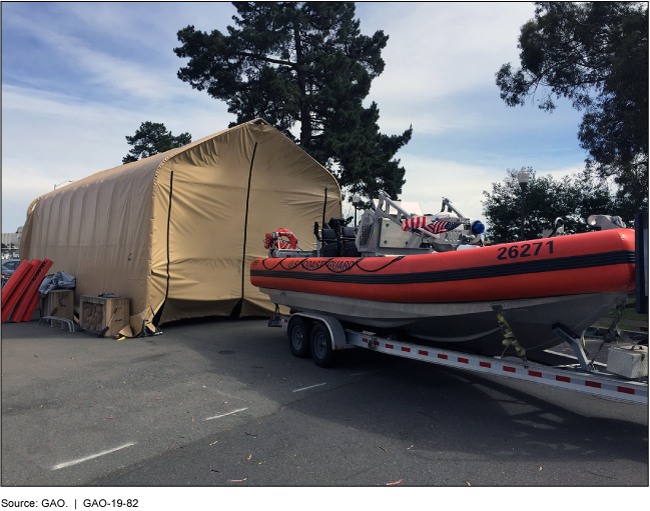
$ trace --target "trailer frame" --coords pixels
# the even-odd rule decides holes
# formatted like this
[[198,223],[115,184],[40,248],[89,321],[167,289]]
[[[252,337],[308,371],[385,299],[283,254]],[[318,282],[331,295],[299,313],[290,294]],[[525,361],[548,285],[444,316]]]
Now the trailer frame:
[[[311,322],[313,326],[321,323],[325,328],[318,328],[316,340],[312,339],[310,343],[321,342],[312,346],[312,358],[320,367],[328,367],[334,358],[331,354],[347,349],[358,347],[391,355],[474,372],[499,376],[582,393],[637,404],[648,405],[648,382],[622,379],[610,373],[598,372],[592,366],[588,372],[580,364],[563,366],[550,366],[539,363],[510,358],[490,357],[434,347],[426,346],[374,334],[347,329],[335,318],[324,314],[309,312],[295,312],[289,316],[275,313],[270,317],[269,326],[286,327],[289,334],[293,318],[303,318]],[[330,335],[326,341],[325,332]],[[313,352],[315,345],[317,353]],[[328,356],[322,357],[323,352]]]

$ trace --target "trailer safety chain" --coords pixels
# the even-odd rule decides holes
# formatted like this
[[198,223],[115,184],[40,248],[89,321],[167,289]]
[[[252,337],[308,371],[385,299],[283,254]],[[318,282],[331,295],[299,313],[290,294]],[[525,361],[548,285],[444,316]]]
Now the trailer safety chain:
[[[594,362],[605,344],[605,340],[603,339],[596,353],[592,359],[589,364],[597,371],[598,367],[594,365]],[[584,350],[588,357],[588,352],[585,347]],[[584,334],[583,336],[583,346],[584,344]]]
[[[262,260],[262,263],[265,269],[270,270],[275,270],[278,266],[285,270],[293,270],[300,266],[307,271],[316,271],[325,266],[330,271],[334,273],[343,273],[348,271],[355,267],[364,272],[371,273],[377,272],[386,268],[390,265],[404,258],[406,256],[398,256],[391,260],[381,267],[372,270],[364,268],[358,264],[365,258],[360,258],[348,265],[342,265],[338,268],[335,268],[337,262],[341,261],[341,258],[333,257],[321,262],[315,266],[306,267],[304,263],[311,258],[304,258],[296,260],[295,258],[281,258],[279,262],[272,267],[267,266],[266,259]],[[296,264],[289,264],[285,266],[284,262],[290,260]]]
[[[612,324],[603,336],[603,339],[596,353],[590,362],[590,366],[593,366],[595,370],[599,369],[593,364],[601,351],[603,346],[607,343],[615,341],[617,334],[622,338],[629,342],[633,342],[629,338],[617,325],[618,321],[622,318],[623,309],[625,308],[625,304],[619,304],[616,308],[617,312]],[[582,339],[583,349],[588,357],[589,353],[586,348],[584,334]]]
[[524,361],[524,367],[528,367],[527,366],[526,350],[518,342],[515,336],[506,319],[497,311],[497,319],[501,326],[504,334],[504,338],[502,343],[505,347],[501,356],[502,358],[508,348],[511,347],[515,350],[516,354]]
[[622,317],[625,304],[619,304],[616,308],[616,315],[613,320],[611,325],[608,329],[603,338],[603,343],[607,342],[608,343],[616,341],[617,335],[621,338],[627,342],[632,342],[628,336],[618,327],[618,323]]

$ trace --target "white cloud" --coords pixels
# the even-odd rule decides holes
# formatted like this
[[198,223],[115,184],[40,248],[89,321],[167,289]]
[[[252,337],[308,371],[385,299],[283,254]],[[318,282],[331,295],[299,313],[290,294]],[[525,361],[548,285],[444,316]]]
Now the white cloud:
[[400,198],[406,201],[419,202],[425,214],[441,211],[442,197],[448,198],[461,213],[472,219],[483,219],[482,208],[480,201],[484,200],[483,191],[491,189],[491,182],[501,179],[492,177],[501,174],[505,177],[505,172],[498,169],[489,168],[465,164],[455,161],[448,161],[432,158],[415,156],[408,154],[403,154],[400,161],[408,170],[404,187]]
[[425,100],[478,89],[488,86],[494,87],[494,75],[503,63],[517,59],[518,51],[516,47],[520,26],[533,16],[534,8],[533,4],[512,2],[504,3],[404,3],[385,4],[381,11],[371,9],[372,4],[360,4],[368,10],[369,20],[361,22],[364,33],[368,34],[376,28],[382,28],[389,37],[388,44],[382,55],[386,63],[386,71],[373,82],[372,96],[382,99],[398,96],[408,100]]
[[500,3],[484,2],[462,3],[428,2],[382,2],[380,9],[374,2],[357,4],[357,15],[361,20],[362,34],[371,35],[380,28],[390,37],[382,55],[386,65],[384,72],[374,81],[367,101],[377,101],[381,115],[379,123],[382,131],[389,134],[400,133],[412,123],[417,132],[423,134],[435,134],[450,130],[461,130],[474,127],[485,120],[467,105],[475,94],[488,92],[495,101],[500,101],[494,75],[503,63],[518,60],[517,40],[520,26],[534,16],[533,3],[505,2]]
[[[416,135],[434,135],[452,131],[458,131],[474,129],[480,126],[484,121],[479,113],[471,109],[462,109],[455,105],[446,104],[440,101],[432,101],[408,99],[401,97],[388,97],[377,101],[380,113],[379,125],[383,134],[400,134],[412,124]],[[368,107],[369,101],[364,104]]]
[[545,176],[550,175],[554,179],[559,181],[566,176],[577,174],[583,170],[585,166],[583,160],[567,166],[563,166],[559,168],[554,168],[554,167],[539,169],[535,169],[537,174]]
[[14,157],[22,160],[37,159],[44,165],[50,166],[55,161],[70,163],[70,154],[76,155],[72,164],[81,162],[86,169],[90,166],[98,171],[120,164],[121,157],[129,151],[124,136],[133,133],[142,121],[162,122],[174,133],[189,131],[195,140],[224,129],[230,120],[224,105],[204,95],[200,96],[193,105],[177,105],[172,101],[161,101],[153,107],[147,105],[119,107],[99,102],[85,101],[77,97],[6,85],[3,89],[3,161]]
[[99,102],[86,101],[74,96],[4,85],[2,99],[3,130],[2,141],[2,218],[3,232],[12,232],[24,222],[26,209],[33,199],[52,190],[54,185],[68,179],[75,181],[94,173],[120,165],[129,148],[124,137],[133,134],[143,121],[163,122],[172,133],[191,132],[194,141],[226,128],[231,119],[223,104],[198,93],[195,102],[189,105],[178,105],[171,101],[160,101],[153,105],[118,107]]
[[102,85],[113,95],[125,93],[138,99],[151,99],[158,100],[172,96],[189,96],[191,89],[177,79],[168,71],[146,66],[141,63],[110,55],[94,49],[85,41],[77,37],[67,35],[22,18],[18,17],[13,20],[13,25],[22,29],[39,40],[52,51],[58,54],[61,62],[65,62],[69,73],[72,69],[86,78],[79,84],[82,88],[85,82]]
[[[401,163],[407,168],[406,181],[399,199],[407,201],[419,202],[425,213],[434,213],[440,211],[442,203],[442,196],[448,198],[461,213],[473,220],[485,221],[481,202],[485,200],[484,191],[492,192],[492,183],[502,181],[506,176],[506,169],[487,166],[470,165],[457,161],[416,156],[406,153],[401,156]],[[560,168],[534,168],[539,175],[550,175],[556,180],[561,180],[563,176],[575,174],[585,167],[579,163]]]
[[93,31],[111,39],[119,38],[121,42],[136,48],[143,48],[154,51],[159,55],[179,64],[183,62],[172,52],[172,48],[179,45],[176,35],[179,30],[189,25],[194,25],[196,29],[209,32],[215,29],[225,32],[226,26],[234,23],[231,18],[237,11],[230,2],[106,2],[63,2],[57,5],[62,12],[61,21],[69,20],[67,25],[71,30],[81,26],[92,27]]

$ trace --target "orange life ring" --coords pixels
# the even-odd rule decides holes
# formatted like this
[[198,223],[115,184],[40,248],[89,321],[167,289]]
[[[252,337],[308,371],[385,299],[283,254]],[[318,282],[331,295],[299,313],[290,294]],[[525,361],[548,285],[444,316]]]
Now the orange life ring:
[[[298,240],[291,231],[283,228],[278,228],[274,233],[267,233],[264,241],[265,243],[265,248],[270,249],[278,248],[281,249],[296,249],[298,244]],[[280,238],[286,238],[286,241]]]

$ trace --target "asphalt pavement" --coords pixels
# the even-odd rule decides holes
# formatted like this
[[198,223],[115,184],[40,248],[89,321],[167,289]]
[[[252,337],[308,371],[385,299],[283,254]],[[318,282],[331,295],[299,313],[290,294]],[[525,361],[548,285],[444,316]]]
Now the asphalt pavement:
[[292,357],[284,330],[266,327],[266,320],[212,320],[162,326],[163,335],[121,340],[99,338],[32,322],[2,325],[2,489],[17,488],[11,495],[25,495],[19,488],[108,487],[116,488],[179,487],[450,487],[648,487],[648,407],[402,359],[360,349],[343,352],[335,368],[321,369],[310,360]]

